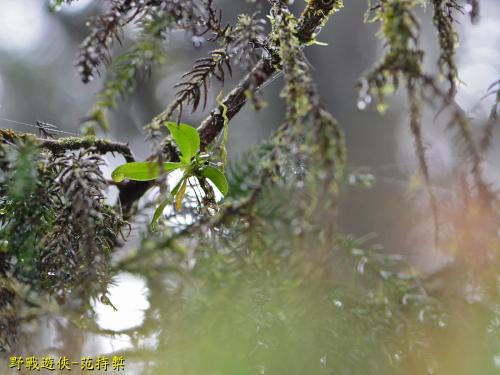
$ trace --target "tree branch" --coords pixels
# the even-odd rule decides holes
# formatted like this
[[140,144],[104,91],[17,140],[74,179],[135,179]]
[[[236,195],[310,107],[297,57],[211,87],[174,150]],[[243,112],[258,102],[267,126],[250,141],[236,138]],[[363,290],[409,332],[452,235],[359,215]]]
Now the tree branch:
[[54,153],[61,153],[65,151],[73,151],[82,148],[86,149],[91,148],[95,148],[98,153],[103,154],[116,152],[121,154],[127,162],[132,162],[136,160],[130,148],[127,144],[119,142],[115,142],[99,139],[92,137],[68,137],[56,139],[52,139],[38,138],[34,135],[29,133],[21,133],[15,132],[11,129],[0,129],[0,140],[4,142],[14,142],[18,140],[26,141],[27,140],[33,140],[39,147],[44,148]]
[[[233,89],[230,93],[223,98],[222,102],[228,108],[227,116],[230,121],[241,109],[247,101],[246,92],[252,86],[258,87],[265,83],[273,74],[276,70],[269,59],[261,59],[254,67]],[[206,118],[197,129],[200,135],[201,147],[203,149],[211,143],[215,139],[222,129],[224,125],[223,119],[212,115]],[[218,109],[222,112],[222,107]]]

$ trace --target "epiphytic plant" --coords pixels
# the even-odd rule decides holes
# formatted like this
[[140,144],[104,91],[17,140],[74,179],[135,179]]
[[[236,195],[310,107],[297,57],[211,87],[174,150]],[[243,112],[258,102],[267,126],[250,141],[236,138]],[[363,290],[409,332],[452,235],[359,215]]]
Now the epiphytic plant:
[[[169,173],[179,169],[183,174],[180,179],[171,190],[171,195],[175,197],[175,206],[177,211],[181,210],[181,205],[186,191],[189,180],[192,177],[196,178],[207,196],[214,196],[210,186],[206,184],[206,179],[210,180],[219,190],[221,194],[226,195],[228,191],[228,184],[221,167],[222,163],[216,163],[209,154],[200,152],[200,140],[198,132],[192,126],[185,124],[177,124],[172,122],[165,124],[171,133],[180,152],[179,156],[180,162],[133,162],[125,164],[117,168],[113,171],[112,176],[115,182],[120,182],[125,179],[139,181],[148,181],[155,180],[164,173]],[[165,200],[159,207],[159,208],[154,216],[153,223],[157,218],[169,200]]]

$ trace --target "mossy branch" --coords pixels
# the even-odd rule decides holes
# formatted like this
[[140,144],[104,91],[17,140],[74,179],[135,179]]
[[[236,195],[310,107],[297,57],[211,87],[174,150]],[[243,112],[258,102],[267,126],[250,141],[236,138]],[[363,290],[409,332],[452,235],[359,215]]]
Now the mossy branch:
[[[222,101],[223,105],[227,107],[227,116],[230,121],[245,104],[247,100],[246,92],[251,86],[258,87],[267,82],[277,70],[278,64],[274,64],[268,59],[262,58],[254,67],[235,87]],[[296,35],[299,40],[303,43],[310,41],[314,37],[314,33],[317,29],[325,24],[332,12],[340,6],[341,1],[337,0],[310,0],[308,3],[299,20]],[[211,143],[223,128],[223,121],[216,116],[210,115],[201,124],[198,128],[202,145],[202,147]],[[223,109],[221,105],[214,110],[221,113]]]
[[89,136],[85,137],[68,137],[56,139],[52,139],[38,138],[34,135],[30,133],[19,133],[9,129],[0,129],[0,142],[12,142],[29,140],[33,141],[38,147],[46,149],[55,154],[63,153],[66,151],[75,151],[81,149],[85,149],[94,148],[98,154],[105,154],[109,152],[121,154],[127,162],[132,162],[136,160],[129,146],[125,143],[108,141]]

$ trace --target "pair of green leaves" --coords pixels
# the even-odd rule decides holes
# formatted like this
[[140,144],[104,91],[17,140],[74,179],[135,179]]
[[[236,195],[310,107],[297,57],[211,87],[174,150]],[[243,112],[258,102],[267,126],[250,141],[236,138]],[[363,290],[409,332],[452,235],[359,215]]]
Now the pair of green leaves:
[[[156,179],[163,173],[169,173],[175,170],[180,170],[184,172],[181,178],[171,191],[172,196],[175,196],[175,204],[176,210],[180,210],[187,187],[188,179],[192,177],[209,179],[218,189],[222,195],[226,195],[228,191],[228,183],[224,174],[221,170],[210,165],[209,156],[200,154],[200,138],[198,132],[192,126],[185,124],[179,124],[172,122],[165,123],[171,133],[173,138],[179,149],[180,153],[179,162],[165,162],[161,164],[157,162],[133,162],[122,165],[115,169],[112,174],[112,179],[116,182],[120,182],[126,179],[138,181],[148,181]],[[165,200],[158,208],[152,221],[156,222],[169,200]]]

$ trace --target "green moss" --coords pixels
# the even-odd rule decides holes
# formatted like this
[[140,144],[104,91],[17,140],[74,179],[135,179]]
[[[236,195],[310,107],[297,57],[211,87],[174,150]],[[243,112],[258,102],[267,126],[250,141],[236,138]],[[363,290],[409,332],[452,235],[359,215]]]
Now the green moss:
[[307,5],[300,18],[300,21],[298,27],[302,32],[298,35],[298,38],[301,43],[313,43],[315,36],[315,31],[319,28],[324,27],[330,16],[335,12],[339,10],[343,7],[343,0],[308,0]]
[[458,79],[458,72],[455,60],[455,54],[458,42],[458,37],[454,27],[453,11],[462,9],[455,0],[433,0],[433,4],[434,8],[433,13],[433,21],[437,31],[440,50],[438,63],[441,75],[448,81],[450,92],[456,92],[456,82]]

